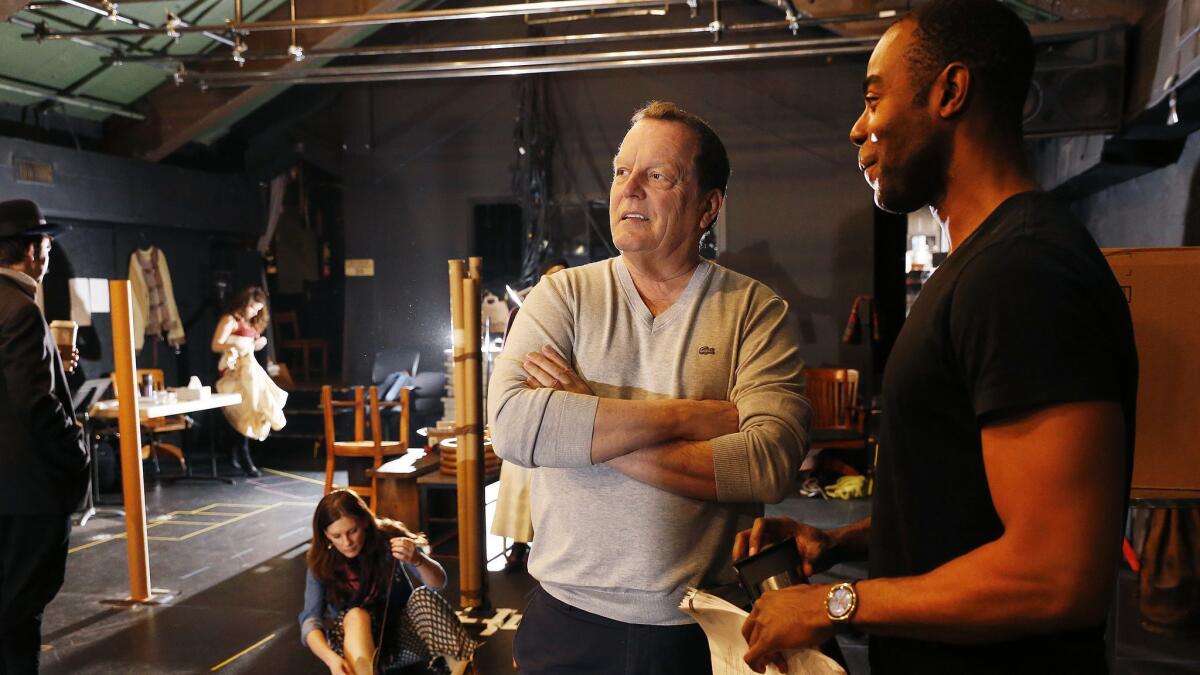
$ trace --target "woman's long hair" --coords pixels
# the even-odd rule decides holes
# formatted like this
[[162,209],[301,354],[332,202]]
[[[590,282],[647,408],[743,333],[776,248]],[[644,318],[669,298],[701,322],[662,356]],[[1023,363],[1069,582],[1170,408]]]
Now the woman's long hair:
[[343,517],[351,517],[363,531],[363,545],[357,557],[359,588],[368,593],[379,581],[385,581],[391,570],[389,544],[391,538],[402,536],[415,539],[419,547],[427,544],[423,535],[411,532],[400,522],[376,517],[359,495],[349,490],[334,490],[320,500],[313,514],[313,537],[307,557],[309,566],[317,580],[325,586],[327,600],[335,606],[342,606],[351,600],[354,592],[346,581],[347,560],[325,535],[325,529]]
[[[238,293],[231,301],[229,305],[229,313],[239,320],[244,321],[260,335],[264,333],[269,325],[270,317],[268,306],[268,298],[266,292],[258,286],[250,286]],[[244,315],[245,309],[253,302],[262,303],[263,307],[261,311],[252,318],[246,319]]]

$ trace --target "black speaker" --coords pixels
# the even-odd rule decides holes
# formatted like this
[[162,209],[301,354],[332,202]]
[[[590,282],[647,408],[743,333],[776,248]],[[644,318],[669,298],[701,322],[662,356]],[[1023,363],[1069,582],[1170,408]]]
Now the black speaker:
[[1121,126],[1125,91],[1126,29],[1122,24],[1101,24],[1092,29],[1081,30],[1077,27],[1059,33],[1051,23],[1048,29],[1035,32],[1035,70],[1031,87],[1024,108],[1024,128],[1026,136],[1074,135],[1117,131]]

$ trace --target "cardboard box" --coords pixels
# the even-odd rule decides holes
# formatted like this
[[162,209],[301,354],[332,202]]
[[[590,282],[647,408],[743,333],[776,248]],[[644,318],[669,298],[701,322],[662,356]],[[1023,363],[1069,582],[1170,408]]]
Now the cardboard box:
[[1132,484],[1133,489],[1200,490],[1200,247],[1180,248],[1103,249],[1104,253],[1130,303],[1140,368],[1136,420],[1135,457]]

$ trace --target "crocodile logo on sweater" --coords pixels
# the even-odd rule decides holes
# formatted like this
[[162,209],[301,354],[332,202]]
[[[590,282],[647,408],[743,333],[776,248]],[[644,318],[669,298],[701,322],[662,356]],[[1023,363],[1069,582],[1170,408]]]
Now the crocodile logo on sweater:
[[701,346],[698,351],[700,355],[715,355],[716,351],[713,347],[707,346]]

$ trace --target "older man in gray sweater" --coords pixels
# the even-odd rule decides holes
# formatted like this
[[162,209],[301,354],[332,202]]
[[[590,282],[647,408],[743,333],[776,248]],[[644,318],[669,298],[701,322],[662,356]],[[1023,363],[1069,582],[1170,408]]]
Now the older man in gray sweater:
[[698,243],[722,207],[730,167],[722,142],[705,122],[670,103],[654,102],[638,111],[616,157],[610,197],[610,226],[620,256],[543,278],[527,299],[496,366],[490,387],[489,409],[494,447],[503,459],[534,469],[532,512],[537,541],[530,559],[530,572],[539,582],[513,646],[521,673],[705,673],[711,666],[703,632],[676,608],[688,586],[711,586],[731,581],[729,549],[736,532],[762,513],[762,502],[780,502],[788,492],[806,445],[810,408],[802,393],[801,362],[784,301],[763,284],[699,258]]

